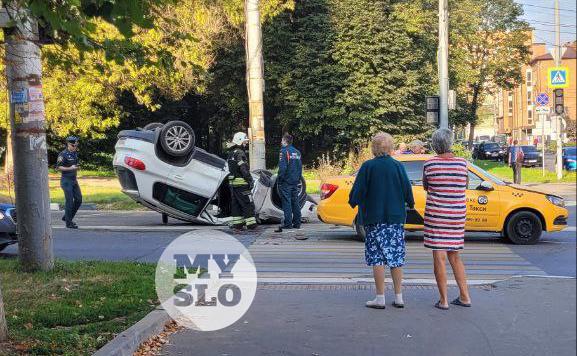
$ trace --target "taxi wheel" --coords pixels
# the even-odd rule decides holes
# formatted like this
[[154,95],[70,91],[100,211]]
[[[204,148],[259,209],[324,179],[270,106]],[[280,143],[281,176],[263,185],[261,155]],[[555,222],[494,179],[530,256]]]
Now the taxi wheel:
[[359,224],[355,219],[355,228],[356,234],[355,236],[357,240],[364,242],[366,237],[366,232],[363,225]]
[[509,219],[505,228],[506,236],[512,243],[522,245],[529,245],[536,244],[540,239],[542,232],[542,225],[541,221],[537,215],[528,211],[521,211],[512,215]]

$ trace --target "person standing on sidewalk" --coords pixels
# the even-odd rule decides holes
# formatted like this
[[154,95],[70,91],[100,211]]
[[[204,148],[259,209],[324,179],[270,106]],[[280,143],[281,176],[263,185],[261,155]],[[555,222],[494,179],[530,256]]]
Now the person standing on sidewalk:
[[392,136],[382,132],[375,135],[372,141],[372,153],[376,157],[363,163],[357,175],[352,189],[349,196],[349,204],[352,208],[359,207],[357,218],[359,223],[364,226],[366,232],[365,245],[365,259],[368,266],[372,266],[376,290],[376,298],[366,302],[366,307],[378,309],[385,309],[385,266],[390,266],[395,293],[394,307],[403,308],[404,304],[402,293],[402,279],[406,253],[404,224],[406,220],[406,207],[414,208],[414,200],[410,181],[403,165],[391,157],[394,145]]
[[230,151],[227,162],[230,174],[228,176],[231,193],[231,209],[232,219],[230,223],[230,228],[234,230],[242,230],[245,225],[248,230],[255,230],[258,226],[255,214],[255,207],[252,195],[252,190],[254,183],[250,170],[245,150],[249,142],[248,136],[242,132],[237,132],[233,137],[232,141],[229,145]]
[[65,213],[62,219],[66,224],[67,228],[75,229],[79,228],[77,224],[73,222],[75,216],[82,203],[82,194],[77,179],[77,172],[79,168],[79,162],[77,149],[79,141],[77,137],[71,136],[66,139],[67,144],[67,148],[61,152],[58,156],[56,167],[61,173],[61,187],[64,192],[65,200]]
[[513,179],[515,184],[521,184],[521,175],[522,165],[524,158],[524,154],[522,148],[518,145],[518,141],[514,139],[513,144],[510,148],[509,153],[509,157],[508,162],[510,167],[511,165],[513,172]]
[[466,160],[452,154],[453,132],[447,129],[439,129],[432,134],[432,148],[438,155],[425,162],[423,174],[423,188],[427,193],[424,222],[424,246],[433,250],[434,272],[440,296],[439,300],[434,307],[443,310],[449,310],[447,292],[446,261],[448,259],[460,291],[460,296],[453,300],[451,304],[466,307],[471,307],[471,301],[468,289],[464,264],[460,258],[459,251],[464,248],[464,234],[466,218],[466,191],[468,184],[468,165]]
[[302,165],[301,154],[293,145],[293,138],[289,133],[284,134],[281,142],[282,146],[280,153],[279,162],[278,183],[284,215],[283,223],[274,232],[281,232],[285,229],[300,229],[301,225],[301,209],[299,199],[299,185],[302,175]]

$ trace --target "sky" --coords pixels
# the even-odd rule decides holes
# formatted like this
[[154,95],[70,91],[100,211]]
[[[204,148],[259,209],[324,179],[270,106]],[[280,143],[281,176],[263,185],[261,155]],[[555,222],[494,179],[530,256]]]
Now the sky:
[[[547,44],[547,47],[551,49],[555,43],[555,38],[554,0],[516,0],[517,3],[522,4],[525,12],[524,18],[535,30],[535,42],[543,42]],[[575,41],[577,37],[577,12],[575,0],[559,0],[561,31],[561,44],[571,41]]]

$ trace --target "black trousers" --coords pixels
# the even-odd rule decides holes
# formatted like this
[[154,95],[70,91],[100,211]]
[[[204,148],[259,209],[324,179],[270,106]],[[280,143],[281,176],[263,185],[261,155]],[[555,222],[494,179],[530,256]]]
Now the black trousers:
[[80,188],[76,179],[69,179],[65,178],[61,180],[61,188],[63,189],[65,197],[65,217],[66,224],[70,224],[76,214],[82,203],[82,196]]
[[236,227],[245,225],[254,225],[257,223],[255,215],[255,207],[250,187],[246,184],[241,186],[231,186],[231,215],[232,213],[231,227]]

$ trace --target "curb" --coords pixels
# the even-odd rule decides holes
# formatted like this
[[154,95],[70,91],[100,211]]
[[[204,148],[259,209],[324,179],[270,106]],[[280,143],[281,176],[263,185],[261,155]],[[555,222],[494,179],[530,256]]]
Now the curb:
[[140,345],[151,337],[161,333],[164,329],[165,325],[171,318],[163,309],[157,308],[148,314],[142,319],[132,326],[118,335],[99,350],[92,355],[95,356],[132,356],[134,352],[138,349]]

